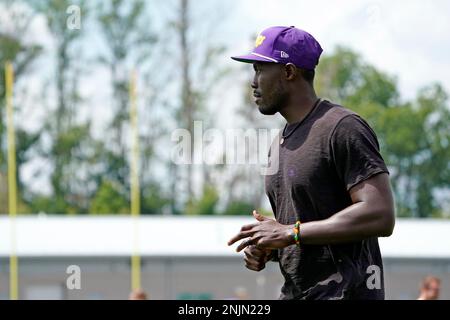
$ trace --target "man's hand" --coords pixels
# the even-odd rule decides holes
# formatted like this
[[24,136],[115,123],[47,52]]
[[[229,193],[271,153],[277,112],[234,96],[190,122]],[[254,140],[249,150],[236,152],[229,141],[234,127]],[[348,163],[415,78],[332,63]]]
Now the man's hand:
[[238,234],[228,241],[228,245],[231,245],[237,241],[242,239],[249,238],[249,239],[240,243],[236,250],[238,252],[251,245],[255,245],[259,249],[276,249],[285,247],[295,243],[293,235],[293,225],[283,225],[272,219],[263,216],[254,210],[253,215],[258,222],[256,223],[243,226]]
[[270,257],[272,250],[268,249],[258,249],[256,246],[253,245],[249,246],[244,250],[245,256],[244,261],[245,259],[245,266],[249,269],[255,271],[260,271],[264,269],[266,264]]

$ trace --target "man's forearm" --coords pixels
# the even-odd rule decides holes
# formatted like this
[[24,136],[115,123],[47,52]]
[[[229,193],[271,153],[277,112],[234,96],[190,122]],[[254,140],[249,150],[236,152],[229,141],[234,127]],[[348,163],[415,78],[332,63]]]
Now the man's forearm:
[[393,219],[391,219],[392,214],[384,211],[390,208],[371,206],[364,202],[358,202],[346,208],[327,219],[318,221],[314,221],[301,224],[300,231],[300,244],[336,244],[357,241],[372,237],[380,237],[392,235],[393,225]]

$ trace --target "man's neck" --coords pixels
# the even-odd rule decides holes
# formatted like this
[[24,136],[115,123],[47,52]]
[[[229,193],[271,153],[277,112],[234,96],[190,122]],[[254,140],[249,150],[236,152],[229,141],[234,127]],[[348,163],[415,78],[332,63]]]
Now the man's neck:
[[312,109],[318,98],[314,92],[304,96],[300,96],[293,98],[287,106],[280,111],[280,113],[286,120],[288,124],[295,123],[302,121],[309,113]]

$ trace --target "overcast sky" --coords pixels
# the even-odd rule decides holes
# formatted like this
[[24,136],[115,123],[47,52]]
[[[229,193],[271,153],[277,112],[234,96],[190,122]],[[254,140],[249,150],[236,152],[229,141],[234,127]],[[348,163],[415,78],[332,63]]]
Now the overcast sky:
[[[233,15],[233,35],[238,38],[240,44],[248,42],[247,36],[253,32],[258,32],[271,25],[294,25],[309,32],[321,43],[325,54],[330,53],[336,44],[342,44],[350,47],[363,55],[366,60],[383,70],[398,77],[402,98],[413,98],[419,88],[434,81],[440,81],[450,93],[450,1],[444,0],[423,1],[419,0],[374,1],[346,0],[333,1],[329,0],[304,1],[292,0],[270,1],[266,0],[237,1]],[[235,48],[241,49],[241,44]]]
[[[402,99],[413,99],[420,88],[433,82],[440,82],[450,94],[450,15],[450,1],[442,0],[424,1],[420,0],[372,1],[350,0],[322,0],[310,1],[288,0],[247,0],[243,1],[235,0],[224,2],[220,0],[209,1],[203,0],[193,0],[191,16],[197,26],[202,24],[202,20],[207,22],[205,26],[217,26],[217,30],[213,30],[214,39],[208,39],[220,43],[227,43],[228,51],[223,63],[238,67],[236,63],[229,59],[228,55],[245,53],[251,49],[251,36],[258,33],[270,25],[294,25],[309,32],[320,42],[325,54],[330,54],[336,45],[345,45],[360,53],[366,60],[382,70],[397,77]],[[88,95],[95,93],[96,97],[91,97],[97,101],[105,101],[105,97],[100,97],[98,93],[110,94],[105,86],[94,85],[95,81],[104,83],[104,76],[97,73],[86,80],[82,89]],[[176,6],[157,2],[151,7],[162,13],[150,23],[154,26],[167,24],[167,15],[173,16]],[[51,46],[51,39],[45,28],[44,19],[38,19],[32,37],[38,36],[44,45]],[[92,40],[85,50],[95,52],[101,40],[91,31],[87,38]],[[235,93],[229,103],[234,106],[242,97]]]

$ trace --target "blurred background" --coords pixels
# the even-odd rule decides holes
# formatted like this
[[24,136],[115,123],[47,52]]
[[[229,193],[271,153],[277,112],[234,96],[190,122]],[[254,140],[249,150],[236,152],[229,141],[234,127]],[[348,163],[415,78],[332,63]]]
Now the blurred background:
[[[188,152],[192,159],[204,156],[196,143],[200,143],[220,159],[229,151],[228,147],[213,149],[218,144],[196,133],[194,121],[201,123],[203,130],[258,129],[280,129],[285,124],[280,116],[262,117],[252,102],[250,83],[253,72],[251,65],[235,63],[228,56],[249,52],[258,33],[270,25],[292,25],[310,32],[325,49],[317,69],[315,85],[318,95],[343,105],[361,114],[377,132],[383,156],[389,168],[396,200],[398,221],[393,236],[380,242],[385,259],[387,299],[416,299],[420,282],[428,274],[441,278],[441,298],[450,299],[450,113],[448,97],[450,90],[450,3],[446,1],[314,1],[213,1],[172,0],[164,1],[122,0],[87,1],[51,0],[0,0],[0,229],[0,299],[128,299],[130,291],[142,288],[150,299],[277,299],[282,282],[276,263],[257,274],[244,268],[242,256],[225,245],[228,239],[250,220],[254,208],[271,217],[272,213],[264,192],[261,163],[177,164],[173,159],[175,129],[186,129],[194,146]],[[81,276],[81,289],[68,286],[69,277],[78,273],[68,266],[78,266]],[[262,150],[238,148],[245,156]]]

